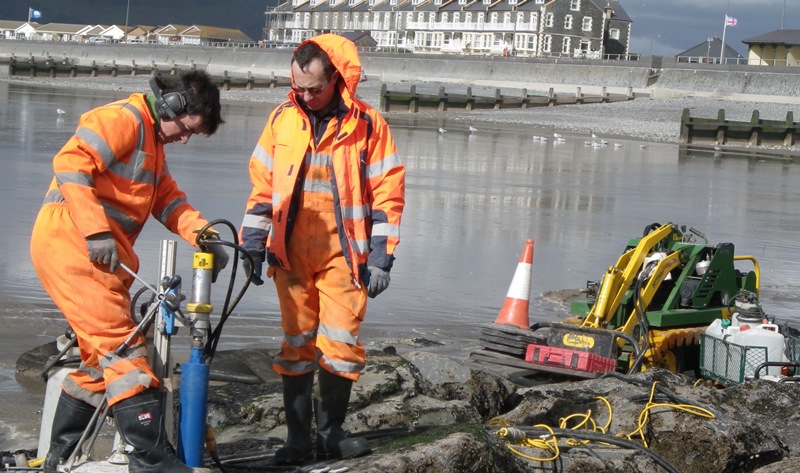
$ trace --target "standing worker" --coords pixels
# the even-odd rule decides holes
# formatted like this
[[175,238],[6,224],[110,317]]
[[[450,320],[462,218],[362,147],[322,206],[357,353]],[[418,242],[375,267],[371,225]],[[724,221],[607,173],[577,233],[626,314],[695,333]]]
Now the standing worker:
[[[268,261],[267,276],[274,279],[281,308],[284,337],[281,350],[273,359],[273,369],[281,375],[288,436],[286,444],[275,452],[275,464],[298,465],[311,458],[314,448],[311,438],[312,403],[317,421],[316,458],[347,458],[370,453],[364,438],[348,438],[343,429],[351,388],[365,366],[365,349],[359,341],[359,327],[365,316],[367,297],[375,297],[388,287],[404,204],[405,169],[399,159],[388,125],[376,110],[354,96],[362,71],[355,44],[335,34],[323,34],[301,43],[295,50],[291,62],[292,89],[286,101],[273,110],[250,160],[249,168],[253,189],[248,201],[241,231],[242,243],[254,261],[254,281],[261,285],[262,263]],[[312,388],[318,365],[318,388],[312,399]]]
[[[123,440],[132,447],[129,472],[198,472],[179,461],[166,437],[159,381],[148,361],[144,335],[137,332],[125,354],[114,353],[137,328],[130,310],[130,288],[135,278],[119,266],[121,262],[136,272],[140,264],[132,246],[150,214],[172,231],[194,246],[196,232],[208,222],[191,206],[168,171],[163,145],[179,141],[186,144],[193,134],[212,135],[222,123],[219,90],[204,71],[190,71],[168,88],[152,79],[153,94],[137,94],[82,114],[76,132],[52,160],[55,173],[34,226],[31,242],[32,262],[44,287],[76,334],[82,362],[79,368],[64,380],[53,420],[51,443],[43,468],[46,473],[56,472],[58,464],[70,456],[94,411],[106,396]],[[228,257],[221,245],[209,245],[214,257],[216,272],[225,267]]]

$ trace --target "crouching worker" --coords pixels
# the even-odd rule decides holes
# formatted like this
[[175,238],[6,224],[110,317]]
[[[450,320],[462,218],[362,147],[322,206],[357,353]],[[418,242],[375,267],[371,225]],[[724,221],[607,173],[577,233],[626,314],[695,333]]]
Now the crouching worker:
[[[324,34],[305,41],[294,51],[291,63],[292,85],[288,100],[273,110],[250,160],[250,176],[253,187],[247,205],[241,232],[243,244],[254,261],[254,274],[261,283],[263,261],[268,261],[267,275],[274,280],[280,304],[284,337],[280,352],[273,358],[273,368],[282,378],[288,442],[275,453],[275,464],[298,465],[313,457],[315,446],[318,459],[355,457],[371,451],[364,438],[348,438],[343,428],[352,385],[365,366],[365,349],[359,341],[359,328],[366,312],[367,297],[375,297],[388,287],[404,204],[404,168],[387,124],[375,109],[355,97],[361,74],[361,64],[354,43],[338,35]],[[312,414],[316,414],[316,443],[311,438]],[[312,396],[312,387],[318,370],[318,387]]]
[[[115,351],[137,328],[130,312],[130,288],[135,278],[119,266],[121,262],[136,272],[140,264],[132,246],[150,215],[194,246],[197,231],[208,222],[192,207],[169,173],[163,145],[179,141],[186,144],[193,134],[213,135],[222,123],[219,89],[205,72],[193,71],[182,75],[179,81],[167,87],[153,81],[151,94],[138,93],[82,114],[76,132],[52,160],[55,174],[33,228],[31,247],[32,261],[43,286],[76,333],[82,364],[64,380],[53,420],[51,443],[43,468],[46,473],[56,472],[59,464],[71,455],[95,408],[106,397],[123,440],[132,447],[129,472],[198,472],[179,461],[166,437],[159,381],[148,361],[143,334],[136,334],[127,352],[118,356]],[[210,245],[217,271],[226,265],[228,257],[221,245]]]

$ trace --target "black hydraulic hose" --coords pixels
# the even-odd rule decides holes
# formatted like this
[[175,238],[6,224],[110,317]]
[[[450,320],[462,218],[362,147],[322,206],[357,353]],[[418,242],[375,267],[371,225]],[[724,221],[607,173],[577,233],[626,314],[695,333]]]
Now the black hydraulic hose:
[[640,302],[641,289],[642,283],[641,278],[638,278],[634,289],[633,300],[634,309],[642,332],[642,337],[644,340],[644,346],[640,349],[639,353],[628,371],[629,374],[636,372],[639,368],[650,345],[649,340],[649,326],[646,319],[646,315],[642,310]]
[[[198,233],[196,240],[197,246],[218,245],[226,246],[234,249],[233,262],[232,270],[220,319],[215,328],[209,336],[204,348],[204,359],[209,365],[212,361],[225,323],[232,312],[243,296],[250,284],[252,279],[252,269],[248,273],[246,281],[236,296],[231,304],[231,298],[235,283],[235,277],[238,267],[239,253],[244,255],[251,260],[250,268],[252,268],[252,259],[246,250],[239,244],[237,231],[231,222],[223,219],[219,219],[210,222],[203,227]],[[227,226],[231,231],[234,242],[225,241],[220,239],[203,239],[202,236],[208,229],[219,224]]]
[[547,430],[524,426],[513,426],[526,434],[529,438],[546,436],[550,437],[550,430],[556,437],[570,438],[607,443],[620,447],[638,450],[651,458],[656,463],[669,473],[682,473],[662,457],[640,443],[612,435],[586,431],[554,428]]
[[[682,397],[676,394],[670,390],[664,387],[660,384],[656,384],[656,391],[666,396],[671,400],[679,404],[695,405],[707,410],[716,416],[720,415],[719,411],[712,407],[698,402],[694,400]],[[638,385],[646,389],[650,389],[652,386],[652,381],[645,380],[615,372],[607,372],[600,376],[601,378],[606,377],[612,377],[629,383]]]

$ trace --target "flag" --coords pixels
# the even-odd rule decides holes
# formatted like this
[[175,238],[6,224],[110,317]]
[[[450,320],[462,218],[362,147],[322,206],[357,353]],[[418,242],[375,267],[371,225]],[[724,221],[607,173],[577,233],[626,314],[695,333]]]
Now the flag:
[[738,21],[737,20],[736,18],[732,17],[730,17],[726,15],[725,20],[726,27],[727,26],[736,26]]
[[39,10],[35,10],[31,8],[29,8],[29,18],[36,19],[40,19],[42,15],[40,11]]

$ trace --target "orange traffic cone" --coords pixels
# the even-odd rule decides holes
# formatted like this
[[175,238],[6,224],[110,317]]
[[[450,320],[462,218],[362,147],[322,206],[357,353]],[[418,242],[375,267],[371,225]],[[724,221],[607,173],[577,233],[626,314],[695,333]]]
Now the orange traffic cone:
[[529,303],[531,287],[531,280],[533,249],[533,239],[528,239],[510,286],[504,303],[497,318],[494,323],[513,325],[526,330],[530,328],[529,323]]

